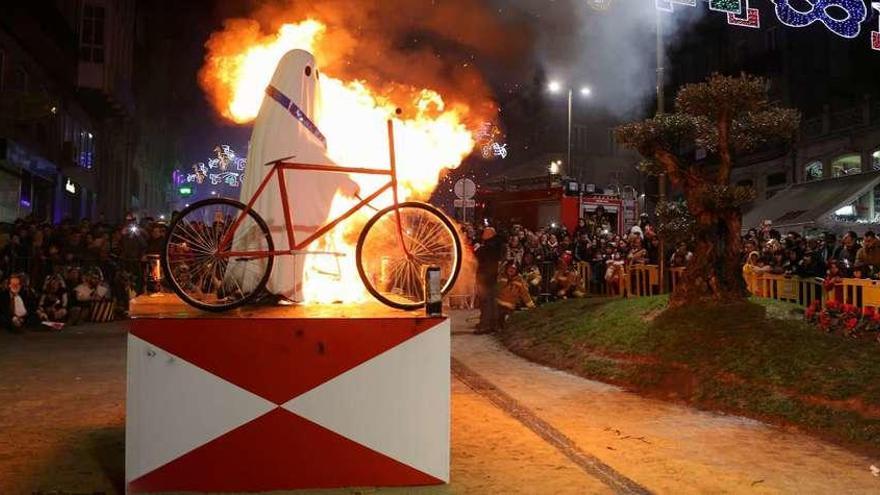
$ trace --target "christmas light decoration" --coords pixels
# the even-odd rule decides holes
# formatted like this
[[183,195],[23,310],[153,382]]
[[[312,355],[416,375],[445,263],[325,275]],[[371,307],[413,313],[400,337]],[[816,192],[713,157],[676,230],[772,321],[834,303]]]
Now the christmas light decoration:
[[507,143],[503,143],[499,141],[503,136],[500,130],[492,122],[483,122],[475,135],[479,144],[482,158],[488,160],[495,158],[499,158],[504,159],[508,156]]
[[737,14],[737,15],[743,13],[743,0],[709,0],[709,9],[714,11]]
[[[774,5],[777,18],[784,25],[795,28],[807,27],[818,21],[825,25],[827,29],[839,36],[850,39],[858,37],[861,32],[861,25],[868,17],[868,10],[863,0],[769,0]],[[709,10],[726,13],[728,25],[760,29],[760,9],[750,6],[749,0],[702,0],[708,3]],[[656,10],[672,13],[676,5],[695,7],[698,0],[655,0]],[[880,51],[880,31],[871,31],[870,43],[873,50]],[[871,8],[880,12],[880,2],[871,2]]]
[[214,148],[215,155],[206,162],[198,162],[192,166],[192,173],[178,175],[175,171],[175,177],[182,177],[181,183],[204,184],[207,180],[213,185],[225,184],[231,187],[240,187],[243,179],[246,166],[246,159],[237,156],[234,150],[228,145],[220,145]]
[[692,7],[696,7],[696,0],[655,0],[656,9],[668,12],[673,12],[674,5],[680,5]]
[[[861,24],[867,18],[867,10],[863,0],[804,0],[812,7],[806,11],[801,11],[791,5],[791,0],[772,0],[776,7],[775,9],[778,20],[789,27],[806,27],[818,21],[823,23],[830,30],[841,37],[854,38],[860,34]],[[833,16],[828,12],[831,8],[837,16]],[[841,11],[846,12],[846,17],[842,19]]]
[[[880,31],[871,31],[871,47],[875,50],[880,51]],[[880,2],[872,2],[872,8],[878,11],[878,24],[880,24]],[[880,27],[877,28],[880,29]]]
[[751,8],[749,5],[749,0],[745,0],[742,14],[737,14],[730,12],[727,13],[727,23],[731,25],[751,28],[760,29],[760,11],[756,8]]

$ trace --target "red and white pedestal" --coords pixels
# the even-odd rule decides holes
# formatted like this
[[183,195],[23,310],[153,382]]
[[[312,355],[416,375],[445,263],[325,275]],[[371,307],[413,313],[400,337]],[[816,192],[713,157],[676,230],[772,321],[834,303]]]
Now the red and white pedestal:
[[197,491],[260,491],[319,488],[432,485],[449,482],[450,321],[388,310],[381,307],[271,308],[220,316],[193,312],[165,296],[136,302],[128,338],[126,446],[126,479],[128,492]]

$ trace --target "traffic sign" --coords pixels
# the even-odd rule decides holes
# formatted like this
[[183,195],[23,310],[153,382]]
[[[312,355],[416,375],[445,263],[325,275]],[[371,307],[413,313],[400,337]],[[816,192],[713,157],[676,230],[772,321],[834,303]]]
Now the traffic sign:
[[462,178],[457,181],[454,185],[454,192],[457,198],[464,199],[468,200],[474,197],[476,192],[476,185],[473,180],[466,178]]
[[475,207],[475,200],[471,199],[455,199],[454,202],[454,207],[459,208],[471,208]]

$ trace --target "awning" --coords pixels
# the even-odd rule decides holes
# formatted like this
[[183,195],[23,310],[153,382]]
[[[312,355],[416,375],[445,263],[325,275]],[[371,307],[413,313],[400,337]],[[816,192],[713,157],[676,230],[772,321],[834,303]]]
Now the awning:
[[880,184],[880,171],[795,184],[779,192],[771,198],[759,204],[743,215],[743,230],[759,226],[765,220],[772,220],[774,229],[791,228],[800,228],[832,224],[831,216],[837,209],[851,204]]

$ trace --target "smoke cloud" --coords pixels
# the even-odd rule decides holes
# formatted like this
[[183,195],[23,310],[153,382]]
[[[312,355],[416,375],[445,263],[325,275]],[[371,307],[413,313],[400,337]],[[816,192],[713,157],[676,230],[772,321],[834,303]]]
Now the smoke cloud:
[[[589,86],[593,94],[592,101],[616,116],[629,116],[641,110],[653,100],[656,83],[656,25],[657,13],[654,0],[491,0],[510,17],[530,17],[534,23],[536,35],[533,48],[534,62],[543,69],[549,79],[556,79],[572,87]],[[664,34],[663,43],[666,49],[673,47],[692,24],[704,14],[706,8],[698,3],[696,8],[677,5],[673,14],[661,13]]]
[[[272,0],[255,2],[248,8],[239,4],[225,23],[225,29],[213,34],[206,46],[217,47],[232,38],[240,44],[273,35],[281,25],[315,18],[328,26],[317,48],[323,71],[342,80],[361,80],[407,112],[412,100],[412,89],[431,88],[442,94],[448,105],[466,105],[469,126],[496,118],[495,91],[506,89],[512,80],[528,86],[537,70],[572,87],[590,86],[593,94],[591,103],[619,117],[630,117],[652,102],[656,79],[656,11],[653,0]],[[663,13],[665,47],[673,47],[681,34],[705,12],[704,5],[694,8],[678,5],[674,14]],[[201,79],[215,104],[228,100],[228,94]]]
[[[277,0],[256,4],[247,17],[227,20],[223,31],[214,34],[207,47],[223,45],[223,36],[245,37],[256,40],[276,32],[282,24],[298,22],[311,18],[319,20],[328,27],[317,47],[322,70],[334,77],[346,80],[362,80],[372,89],[389,98],[406,112],[412,88],[436,89],[450,105],[467,105],[471,124],[495,115],[494,96],[477,62],[487,60],[497,67],[513,66],[522,62],[522,55],[529,52],[533,38],[530,27],[514,19],[500,19],[489,2],[477,0]],[[222,100],[225,95],[214,95],[215,99]]]

